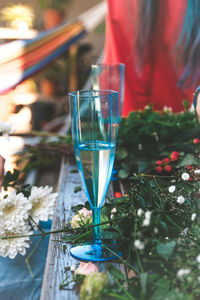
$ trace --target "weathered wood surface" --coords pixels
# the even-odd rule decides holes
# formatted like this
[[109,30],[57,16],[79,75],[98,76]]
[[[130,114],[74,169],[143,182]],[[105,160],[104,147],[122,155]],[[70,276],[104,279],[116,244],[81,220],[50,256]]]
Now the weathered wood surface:
[[[60,290],[59,285],[63,280],[66,277],[65,268],[78,262],[72,258],[69,253],[69,245],[58,242],[62,234],[53,234],[50,238],[46,263],[41,294],[40,300],[62,300],[79,299],[73,287],[73,283],[67,290]],[[59,229],[70,220],[72,215],[71,208],[72,206],[80,204],[84,204],[86,200],[85,194],[81,191],[77,193],[74,193],[74,189],[76,186],[80,186],[80,178],[78,173],[70,172],[76,168],[75,164],[68,158],[62,162],[62,164],[59,182],[59,186],[58,190],[59,194],[56,206],[52,226],[52,231]],[[65,251],[63,251],[63,245],[67,246],[66,247]],[[70,271],[66,274],[71,276]]]

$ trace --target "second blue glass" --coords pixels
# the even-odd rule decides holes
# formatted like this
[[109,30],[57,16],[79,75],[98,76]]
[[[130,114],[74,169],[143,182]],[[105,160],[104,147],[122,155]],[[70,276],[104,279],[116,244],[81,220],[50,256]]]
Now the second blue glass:
[[118,92],[107,90],[83,90],[70,93],[70,107],[72,122],[72,137],[77,165],[80,175],[83,187],[91,207],[92,211],[94,230],[94,242],[91,244],[78,245],[71,248],[70,252],[73,257],[85,261],[104,261],[116,258],[107,248],[113,246],[103,247],[101,239],[101,229],[99,224],[101,223],[101,209],[103,205],[109,184],[114,162],[118,123]]

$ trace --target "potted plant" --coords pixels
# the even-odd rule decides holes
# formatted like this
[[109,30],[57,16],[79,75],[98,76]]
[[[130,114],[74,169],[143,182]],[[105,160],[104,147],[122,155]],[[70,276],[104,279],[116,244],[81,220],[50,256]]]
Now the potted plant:
[[70,0],[38,0],[39,4],[44,11],[44,25],[45,29],[50,29],[58,25],[62,22],[64,15],[64,7],[72,1]]

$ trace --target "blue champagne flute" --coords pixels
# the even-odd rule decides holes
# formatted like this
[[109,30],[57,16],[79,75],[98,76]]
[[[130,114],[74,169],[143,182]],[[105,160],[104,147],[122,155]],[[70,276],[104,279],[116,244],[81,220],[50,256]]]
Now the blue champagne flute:
[[106,261],[116,258],[112,251],[107,250],[110,248],[115,251],[116,246],[114,241],[104,247],[101,240],[101,211],[110,181],[114,161],[118,126],[118,93],[110,90],[82,90],[69,93],[72,129],[72,138],[77,165],[81,179],[82,185],[92,210],[94,241],[90,244],[84,244],[73,246],[70,250],[70,254],[75,258],[84,261]]

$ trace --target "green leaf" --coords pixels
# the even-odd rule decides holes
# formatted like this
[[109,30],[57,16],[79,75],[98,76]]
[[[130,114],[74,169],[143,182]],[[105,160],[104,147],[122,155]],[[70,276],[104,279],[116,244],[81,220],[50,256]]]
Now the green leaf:
[[120,280],[125,280],[125,277],[123,273],[112,264],[111,263],[107,263],[106,266],[106,268],[108,271],[115,279]]
[[171,241],[167,243],[163,243],[157,244],[157,253],[166,260],[168,260],[171,255],[173,252],[175,245],[176,247],[176,243],[175,241]]
[[123,147],[119,148],[116,152],[116,157],[118,160],[122,160],[126,158],[128,155],[128,151]]
[[178,165],[179,166],[196,165],[199,165],[199,161],[191,154],[186,154],[184,158],[182,160]]
[[76,193],[80,191],[81,191],[81,186],[76,186],[74,189],[74,193]]
[[163,221],[161,221],[160,224],[161,230],[162,230],[166,233],[168,233],[168,229],[167,224]]
[[18,179],[20,173],[19,170],[14,169],[14,171],[12,174],[9,170],[4,177],[3,185],[5,190],[7,190],[7,188],[11,183],[14,184]]
[[138,173],[141,173],[145,171],[149,166],[150,165],[148,161],[142,160],[143,161],[139,160],[141,161],[137,161]]
[[131,173],[127,171],[128,170],[120,169],[118,172],[118,178],[122,179],[126,179],[129,175]]
[[145,295],[146,294],[147,280],[148,273],[141,273],[140,276],[140,281],[142,290],[142,294]]

